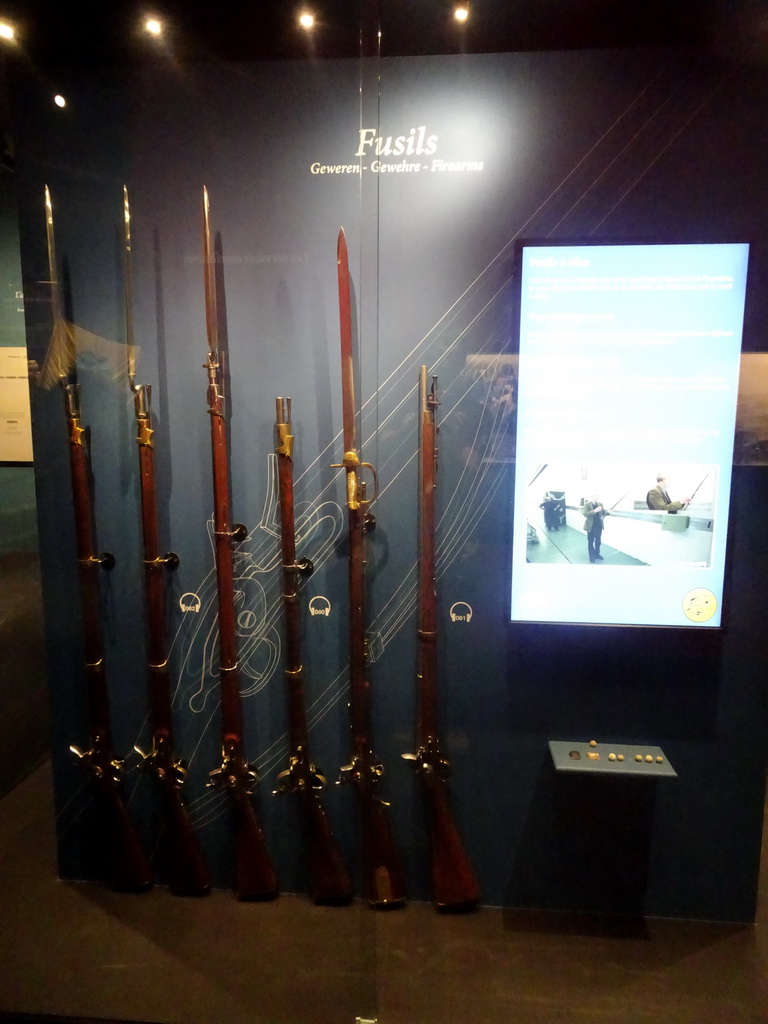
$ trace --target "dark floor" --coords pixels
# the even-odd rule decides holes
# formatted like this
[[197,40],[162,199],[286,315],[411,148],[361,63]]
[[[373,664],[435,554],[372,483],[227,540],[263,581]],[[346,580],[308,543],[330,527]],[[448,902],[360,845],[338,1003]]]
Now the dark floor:
[[0,802],[0,915],[0,1011],[196,1024],[354,1024],[356,1016],[386,1024],[680,1024],[764,1024],[768,1019],[768,901],[763,893],[756,926],[649,920],[624,921],[487,909],[470,916],[438,916],[429,905],[413,904],[400,911],[377,913],[358,903],[346,908],[317,908],[301,897],[282,896],[270,904],[238,904],[229,892],[218,891],[201,900],[176,898],[161,889],[140,896],[114,893],[95,885],[56,882],[50,772],[45,764]]
[[37,525],[34,480],[34,474],[32,465],[0,464],[0,552],[7,553],[37,552]]
[[0,465],[0,704],[3,726],[0,748],[0,796],[4,795],[45,758],[49,748],[48,697],[45,682],[42,612],[37,544],[37,528],[33,471],[31,466]]

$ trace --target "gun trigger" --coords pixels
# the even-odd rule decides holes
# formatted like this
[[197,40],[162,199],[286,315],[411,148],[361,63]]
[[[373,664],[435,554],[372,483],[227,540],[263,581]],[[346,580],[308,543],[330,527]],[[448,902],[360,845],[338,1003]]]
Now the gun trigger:
[[173,762],[172,767],[173,782],[178,786],[181,786],[186,781],[187,773],[187,764],[185,760],[180,758]]
[[134,751],[138,753],[144,761],[150,756],[141,749],[138,745],[134,745]]
[[291,767],[279,773],[277,777],[277,787],[272,792],[273,795],[283,795],[293,791],[293,787],[291,784],[292,772]]

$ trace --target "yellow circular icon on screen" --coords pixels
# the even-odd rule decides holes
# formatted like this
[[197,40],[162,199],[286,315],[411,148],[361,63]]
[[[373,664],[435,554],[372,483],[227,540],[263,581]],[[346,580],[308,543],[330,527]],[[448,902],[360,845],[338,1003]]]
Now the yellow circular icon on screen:
[[717,610],[717,598],[713,592],[705,588],[694,588],[685,595],[682,606],[685,617],[694,622],[704,622],[712,618]]

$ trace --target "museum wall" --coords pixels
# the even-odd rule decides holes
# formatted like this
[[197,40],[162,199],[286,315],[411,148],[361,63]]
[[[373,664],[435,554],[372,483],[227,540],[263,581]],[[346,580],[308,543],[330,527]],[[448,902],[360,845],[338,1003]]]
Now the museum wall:
[[24,312],[19,254],[15,190],[12,169],[8,167],[7,154],[3,154],[0,170],[0,277],[3,283],[0,304],[0,462],[17,463],[32,463],[32,445],[24,323]]
[[[64,878],[95,878],[93,801],[69,744],[87,745],[67,429],[60,389],[44,375],[52,327],[43,196],[50,186],[65,317],[79,328],[77,370],[91,454],[98,544],[117,560],[101,583],[115,750],[129,759],[124,792],[148,850],[157,840],[157,801],[132,749],[149,746],[136,432],[126,375],[122,185],[130,192],[137,382],[152,384],[161,535],[181,564],[167,580],[177,748],[190,764],[184,792],[217,886],[231,885],[231,832],[225,796],[204,786],[220,759],[210,456],[201,224],[203,185],[210,195],[229,394],[233,518],[249,529],[235,560],[246,751],[263,776],[256,802],[284,891],[306,891],[307,877],[295,804],[270,794],[288,756],[282,669],[281,585],[274,470],[274,398],[292,396],[300,549],[317,567],[304,584],[303,652],[314,757],[332,782],[349,755],[344,474],[330,466],[343,457],[336,254],[338,228],[347,235],[359,347],[362,457],[378,469],[377,528],[368,538],[370,672],[376,752],[386,768],[381,783],[413,899],[429,899],[427,840],[418,779],[400,755],[415,747],[417,371],[425,363],[439,377],[438,575],[443,736],[452,763],[451,802],[487,904],[747,921],[754,915],[764,793],[767,714],[762,684],[766,653],[758,609],[767,560],[761,526],[768,488],[761,466],[734,467],[725,627],[715,632],[508,623],[515,410],[502,400],[513,362],[514,242],[518,238],[624,241],[749,241],[751,248],[744,344],[749,353],[764,349],[767,210],[762,200],[768,152],[760,129],[768,82],[760,64],[670,50],[637,50],[146,67],[72,71],[55,84],[68,106],[54,107],[48,85],[18,69],[13,92],[27,343],[42,372],[32,398],[54,747],[60,872]],[[553,772],[547,740],[660,744],[677,771],[677,779],[562,779]],[[348,787],[328,786],[325,804],[351,868],[360,862],[354,795]],[[460,601],[472,614],[450,614]]]

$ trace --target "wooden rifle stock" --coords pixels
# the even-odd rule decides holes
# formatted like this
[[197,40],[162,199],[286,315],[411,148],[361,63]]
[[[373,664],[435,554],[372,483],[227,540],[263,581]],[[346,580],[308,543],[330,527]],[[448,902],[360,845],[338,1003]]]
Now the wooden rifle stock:
[[446,781],[450,771],[449,759],[442,754],[439,734],[437,672],[437,598],[435,584],[435,502],[437,457],[436,434],[436,411],[438,404],[435,377],[428,391],[427,384],[427,366],[422,366],[420,371],[419,526],[417,667],[419,720],[418,730],[419,748],[416,754],[403,755],[421,775],[427,808],[431,850],[431,872],[433,901],[440,910],[461,910],[474,908],[480,897],[479,887],[450,809]]
[[207,393],[211,432],[214,510],[213,515],[218,608],[221,709],[223,736],[221,766],[210,773],[210,785],[226,788],[232,806],[235,830],[235,888],[239,899],[269,899],[277,894],[277,880],[250,795],[258,776],[243,754],[243,729],[236,630],[233,543],[244,539],[247,530],[241,525],[232,526],[230,511],[228,453],[218,338],[215,268],[211,253],[208,194],[203,190],[203,232],[205,301],[208,342],[208,362],[204,364],[208,377]]
[[338,235],[337,256],[342,378],[344,453],[342,462],[333,468],[345,468],[348,517],[349,559],[349,672],[352,754],[350,763],[342,768],[342,782],[354,782],[358,794],[360,809],[365,895],[371,905],[378,908],[401,905],[406,899],[404,880],[383,802],[377,792],[378,782],[384,767],[376,761],[372,748],[371,705],[370,684],[367,675],[367,651],[365,593],[365,532],[374,526],[374,517],[366,511],[375,498],[367,499],[365,483],[360,479],[360,470],[368,468],[376,479],[374,466],[360,461],[356,438],[356,409],[354,389],[354,364],[352,348],[351,290],[346,239],[342,228]]
[[180,790],[184,777],[185,766],[178,758],[174,758],[172,751],[166,754],[163,748],[156,740],[154,749],[148,756],[161,800],[163,824],[161,842],[161,856],[170,891],[175,895],[186,896],[202,896],[210,891],[210,878],[197,835],[193,827]]
[[308,558],[297,562],[296,555],[292,452],[294,439],[291,433],[290,398],[276,398],[276,453],[278,472],[281,537],[283,598],[286,644],[285,684],[288,701],[290,749],[288,768],[279,774],[276,794],[295,793],[299,796],[312,896],[316,903],[335,904],[348,901],[352,894],[352,884],[319,794],[326,781],[310,757],[300,637],[301,633],[298,581],[299,575],[309,575],[314,569]]

